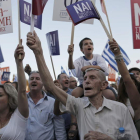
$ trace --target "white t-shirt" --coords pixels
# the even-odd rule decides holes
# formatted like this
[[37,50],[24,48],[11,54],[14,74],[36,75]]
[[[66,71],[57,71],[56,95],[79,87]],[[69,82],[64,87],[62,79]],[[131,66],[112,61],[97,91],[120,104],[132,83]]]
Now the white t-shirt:
[[12,115],[9,121],[9,122],[6,126],[5,130],[4,130],[2,135],[0,139],[1,140],[23,140],[25,139],[25,135],[27,124],[27,118],[23,117],[18,110],[17,108]]
[[98,54],[93,54],[93,58],[90,60],[88,60],[83,56],[75,60],[74,63],[75,69],[73,69],[71,70],[74,76],[78,78],[80,84],[84,83],[83,82],[83,72],[81,70],[82,67],[90,65],[100,66],[105,72],[106,77],[109,73],[108,68],[105,62],[104,58],[100,57],[102,56]]

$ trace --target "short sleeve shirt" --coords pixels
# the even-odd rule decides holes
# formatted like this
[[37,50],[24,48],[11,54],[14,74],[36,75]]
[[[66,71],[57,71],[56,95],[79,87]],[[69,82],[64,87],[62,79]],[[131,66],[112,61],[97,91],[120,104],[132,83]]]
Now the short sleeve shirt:
[[100,66],[104,71],[106,76],[107,76],[109,72],[108,69],[107,64],[106,66],[105,60],[100,56],[102,55],[97,54],[93,54],[93,58],[90,60],[88,60],[83,56],[75,60],[74,63],[75,69],[71,70],[74,76],[78,78],[80,84],[84,83],[83,82],[83,72],[81,70],[82,67],[90,65]]
[[[69,94],[67,99],[66,106],[66,110],[72,113],[76,116],[77,120],[79,133],[80,137],[80,140],[84,140],[84,135],[86,134],[90,131],[96,131],[100,132],[109,136],[115,140],[117,140],[118,133],[117,133],[120,127],[123,127],[125,130],[125,134],[131,135],[130,136],[130,140],[139,140],[138,135],[132,119],[130,114],[126,106],[121,103],[114,101],[109,100],[103,97],[103,103],[101,107],[97,110],[91,103],[88,98],[80,99],[82,98],[76,98],[70,95]],[[60,109],[62,113],[63,111],[63,109],[60,103]]]
[[9,122],[6,127],[3,133],[3,135],[2,135],[0,140],[24,140],[25,138],[26,129],[27,125],[27,118],[23,117],[18,110],[17,108],[12,115],[9,121]]

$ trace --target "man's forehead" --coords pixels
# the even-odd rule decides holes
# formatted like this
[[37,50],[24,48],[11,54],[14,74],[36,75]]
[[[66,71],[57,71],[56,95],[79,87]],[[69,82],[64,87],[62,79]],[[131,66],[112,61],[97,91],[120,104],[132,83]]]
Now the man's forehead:
[[83,43],[90,42],[92,42],[92,40],[87,40],[89,39],[85,40],[84,39]]
[[138,72],[139,74],[139,71],[137,70],[132,70],[131,73],[137,73]]
[[61,74],[60,76],[61,78],[64,77],[69,77],[65,74]]
[[33,73],[29,76],[32,77],[40,77],[40,74],[38,73]]
[[90,70],[86,72],[85,76],[90,75],[96,75],[97,76],[98,75],[98,71],[96,70]]

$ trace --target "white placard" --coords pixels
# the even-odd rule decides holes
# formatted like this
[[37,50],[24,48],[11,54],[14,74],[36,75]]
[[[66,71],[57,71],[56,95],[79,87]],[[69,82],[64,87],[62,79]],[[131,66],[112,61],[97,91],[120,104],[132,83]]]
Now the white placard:
[[11,1],[12,0],[1,0],[0,3],[0,34],[3,34],[12,33],[13,31],[12,16]]
[[[64,6],[67,6],[71,4],[72,2],[72,4],[78,1],[83,1],[81,0],[54,0],[54,4],[53,15],[53,20],[56,21],[60,21],[71,22],[71,20],[66,10],[66,7]],[[93,19],[89,19],[89,20],[83,22],[83,23],[92,24],[93,24]],[[95,0],[91,0],[94,2],[95,4]]]

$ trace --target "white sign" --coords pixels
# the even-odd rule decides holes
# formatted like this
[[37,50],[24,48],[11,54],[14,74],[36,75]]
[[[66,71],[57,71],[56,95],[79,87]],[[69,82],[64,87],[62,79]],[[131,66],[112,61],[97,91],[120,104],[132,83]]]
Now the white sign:
[[13,31],[12,16],[11,1],[12,0],[0,0],[0,34],[12,33]]
[[[71,22],[71,19],[68,14],[66,10],[66,6],[70,6],[69,5],[74,3],[78,1],[83,1],[81,0],[54,0],[54,4],[53,15],[53,20],[56,21],[60,21]],[[93,19],[88,19],[90,20],[87,20],[81,23],[93,24]],[[94,2],[95,4],[95,0],[91,0]]]

